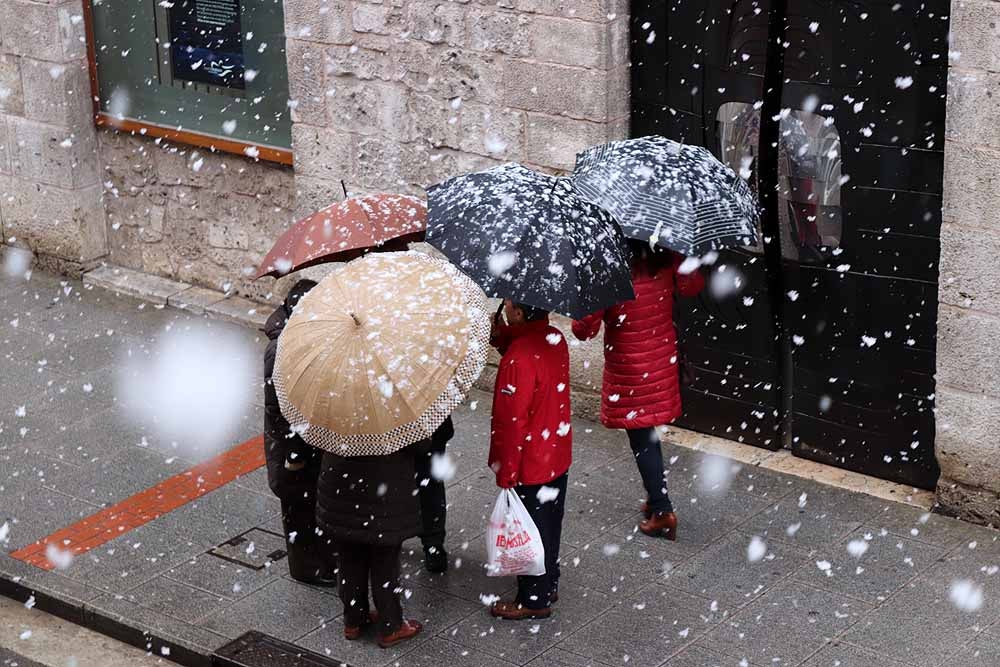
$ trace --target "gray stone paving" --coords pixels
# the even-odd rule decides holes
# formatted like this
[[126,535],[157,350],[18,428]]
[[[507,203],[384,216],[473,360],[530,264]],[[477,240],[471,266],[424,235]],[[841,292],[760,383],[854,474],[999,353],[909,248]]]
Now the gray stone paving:
[[[551,620],[510,624],[490,619],[480,596],[511,593],[512,580],[485,577],[483,531],[496,493],[485,465],[490,399],[478,393],[456,415],[458,434],[450,449],[459,470],[449,485],[448,545],[454,566],[444,577],[423,571],[417,542],[407,543],[403,559],[407,614],[425,622],[427,632],[418,640],[384,652],[370,641],[344,642],[339,601],[329,590],[312,589],[290,580],[283,560],[257,571],[209,554],[219,543],[254,529],[263,549],[277,539],[258,531],[281,532],[278,508],[261,469],[79,557],[64,571],[42,572],[6,554],[211,456],[161,439],[154,430],[129,420],[116,393],[116,365],[126,352],[150,354],[166,329],[201,322],[244,337],[262,350],[263,338],[254,332],[37,273],[28,284],[0,283],[0,521],[8,522],[9,534],[0,557],[0,575],[76,605],[155,633],[189,648],[207,653],[248,630],[259,630],[357,666],[485,665],[678,667],[803,665],[807,667],[994,666],[1000,662],[1000,534],[910,507],[827,487],[767,470],[722,461],[734,474],[722,488],[704,489],[706,461],[716,470],[720,461],[702,453],[667,444],[671,491],[681,519],[678,543],[649,540],[635,530],[642,490],[624,438],[589,422],[578,422],[565,529],[561,599]],[[237,444],[260,432],[261,402],[256,395],[223,444]],[[963,612],[951,599],[951,584],[964,578],[983,590],[980,608]],[[766,542],[763,557],[751,563],[746,549],[755,535]]]

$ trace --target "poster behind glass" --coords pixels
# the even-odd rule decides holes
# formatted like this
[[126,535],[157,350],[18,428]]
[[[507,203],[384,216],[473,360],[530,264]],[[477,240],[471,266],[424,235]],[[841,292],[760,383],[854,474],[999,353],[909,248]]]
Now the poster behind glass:
[[174,80],[181,80],[240,90],[245,89],[245,68],[240,0],[176,0],[167,11],[170,37],[171,75]]

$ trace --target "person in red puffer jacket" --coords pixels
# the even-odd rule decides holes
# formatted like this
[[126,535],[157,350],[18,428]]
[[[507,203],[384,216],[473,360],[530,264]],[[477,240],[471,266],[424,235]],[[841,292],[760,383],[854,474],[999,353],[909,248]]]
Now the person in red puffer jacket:
[[512,601],[497,601],[491,608],[492,616],[513,620],[549,617],[552,604],[558,599],[559,567],[558,561],[569,469],[572,461],[572,440],[568,344],[561,332],[549,324],[547,311],[506,300],[504,308],[509,324],[505,325],[495,321],[493,343],[501,352],[494,394],[489,465],[496,475],[496,484],[502,488],[514,488],[539,530],[545,553],[545,574],[538,576],[519,576],[517,597]]
[[600,421],[609,428],[626,430],[647,494],[643,509],[646,519],[638,526],[647,535],[676,539],[677,519],[666,488],[661,442],[655,428],[675,421],[682,413],[679,377],[677,338],[673,322],[673,303],[675,290],[683,296],[694,296],[704,288],[704,278],[698,270],[688,273],[678,271],[684,258],[674,253],[634,242],[632,274],[635,299],[592,314],[573,323],[573,333],[580,341],[596,337],[603,323],[605,327],[604,344],[605,360]]

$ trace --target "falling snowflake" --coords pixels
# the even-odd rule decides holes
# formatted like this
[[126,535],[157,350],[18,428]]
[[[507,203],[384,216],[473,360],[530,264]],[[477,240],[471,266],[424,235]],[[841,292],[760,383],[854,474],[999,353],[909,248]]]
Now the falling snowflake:
[[972,581],[967,579],[960,579],[952,582],[949,593],[951,601],[959,610],[970,613],[978,611],[982,607],[984,599],[983,588]]
[[761,561],[767,553],[767,545],[759,536],[753,535],[747,549],[747,558],[749,562],[754,563]]
[[457,467],[452,458],[447,452],[442,454],[434,454],[431,459],[431,475],[434,480],[441,482],[447,482],[451,480],[455,477],[457,471]]

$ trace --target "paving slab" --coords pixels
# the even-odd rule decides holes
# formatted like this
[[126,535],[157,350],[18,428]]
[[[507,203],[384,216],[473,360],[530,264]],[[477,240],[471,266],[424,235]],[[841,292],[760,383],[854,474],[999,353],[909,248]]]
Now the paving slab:
[[123,595],[123,598],[160,614],[171,617],[192,625],[197,625],[202,618],[229,604],[230,600],[220,595],[213,594],[161,576],[149,581]]
[[793,581],[786,581],[750,604],[709,632],[700,643],[705,647],[720,653],[762,664],[799,664],[860,620],[873,607],[859,601]]
[[604,667],[608,664],[600,662],[591,657],[584,656],[556,647],[545,652],[528,664],[528,667]]
[[479,650],[471,649],[441,638],[434,638],[418,648],[401,656],[393,665],[399,667],[440,667],[444,665],[451,667],[510,667],[516,663],[507,662]]
[[220,301],[205,306],[203,311],[211,317],[238,324],[242,324],[255,329],[262,329],[272,309],[245,298],[236,296],[231,296]]
[[[670,574],[668,581],[669,585],[718,602],[719,608],[731,612],[748,603],[768,590],[772,586],[788,577],[810,559],[808,553],[800,548],[782,543],[759,543],[748,533],[734,532],[721,539],[682,564]],[[752,560],[749,554],[751,542],[756,547],[762,544],[759,554],[755,549]]]
[[947,660],[948,667],[994,667],[1000,664],[1000,627],[994,626],[975,637],[971,644]]
[[591,621],[601,617],[613,604],[612,598],[604,594],[565,583],[560,583],[560,600],[554,605],[552,615],[549,619],[521,622],[514,622],[493,618],[484,605],[480,605],[474,614],[470,615],[453,628],[443,633],[451,640],[469,648],[479,650],[505,660],[519,664],[527,663],[562,641]]
[[807,548],[814,548],[828,545],[841,539],[858,528],[881,510],[885,502],[871,497],[823,486],[817,483],[798,480],[787,495],[743,525],[745,530],[760,535],[769,541],[783,541]]
[[228,561],[208,553],[202,553],[167,571],[164,577],[187,585],[234,601],[252,594],[275,579],[283,575],[287,570],[287,560],[283,560],[259,570]]
[[695,645],[684,650],[668,659],[662,667],[765,667],[760,663],[753,663],[743,657],[739,658],[712,652]]
[[817,549],[807,563],[795,575],[796,579],[820,588],[850,596],[874,604],[884,601],[933,565],[945,552],[943,548],[912,540],[868,526],[863,526],[835,545]]
[[562,641],[558,646],[610,665],[626,664],[638,667],[655,667],[663,663],[667,657],[682,650],[720,620],[710,609],[710,601],[670,588],[654,584],[633,595],[620,600],[613,608],[578,630]]
[[980,632],[996,620],[995,607],[992,612],[982,610],[964,611],[955,607],[948,594],[939,592],[923,583],[910,584],[902,591],[868,615],[843,635],[843,641],[884,654],[902,663],[916,667],[929,667],[941,665],[975,639]]
[[905,667],[905,663],[899,662],[879,653],[840,642],[836,642],[825,647],[805,662],[802,667]]
[[[280,577],[261,588],[252,595],[213,611],[200,620],[199,625],[204,628],[233,639],[250,630],[256,630],[286,641],[294,641],[340,615],[341,603],[332,591],[312,587]],[[316,648],[303,643],[308,648]]]

